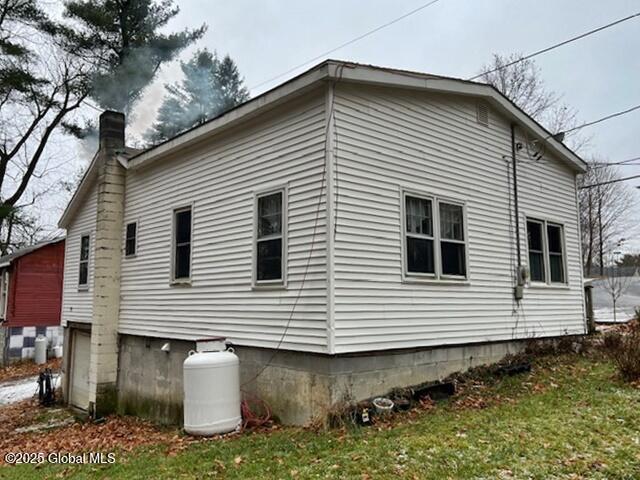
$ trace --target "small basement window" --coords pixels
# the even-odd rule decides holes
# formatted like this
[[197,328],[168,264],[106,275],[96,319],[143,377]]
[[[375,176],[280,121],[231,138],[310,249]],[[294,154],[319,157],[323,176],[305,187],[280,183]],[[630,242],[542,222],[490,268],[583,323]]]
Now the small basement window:
[[88,288],[89,270],[90,244],[90,236],[88,235],[81,236],[80,246],[79,269],[78,284],[80,288]]
[[256,284],[279,284],[283,283],[284,258],[283,211],[285,191],[281,190],[258,195],[256,202],[257,213],[256,218],[255,270],[254,277]]
[[173,229],[173,257],[172,280],[177,281],[189,280],[191,275],[191,255],[192,233],[192,207],[190,206],[174,210]]
[[532,282],[536,282],[556,284],[566,284],[564,236],[564,231],[562,225],[541,220],[527,218],[527,230],[529,254],[529,267]]
[[136,254],[137,246],[137,222],[131,222],[126,225],[125,240],[125,256],[128,257],[134,256]]

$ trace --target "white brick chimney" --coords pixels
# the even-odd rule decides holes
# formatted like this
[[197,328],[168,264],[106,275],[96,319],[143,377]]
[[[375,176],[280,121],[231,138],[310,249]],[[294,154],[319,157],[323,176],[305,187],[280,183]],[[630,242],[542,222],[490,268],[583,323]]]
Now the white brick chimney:
[[121,241],[123,228],[125,180],[125,170],[117,159],[117,153],[124,149],[125,116],[121,113],[112,111],[105,111],[100,117],[99,134],[100,140],[98,156],[97,205],[97,213],[94,246],[95,250],[94,271],[93,308],[89,378],[89,388],[90,414],[96,418],[115,411],[117,403],[116,383],[117,379],[118,347],[117,327],[119,319],[121,264]]

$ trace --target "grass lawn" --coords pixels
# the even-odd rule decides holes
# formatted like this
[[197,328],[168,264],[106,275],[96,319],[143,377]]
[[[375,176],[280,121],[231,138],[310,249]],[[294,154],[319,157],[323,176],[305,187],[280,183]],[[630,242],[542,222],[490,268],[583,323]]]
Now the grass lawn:
[[143,448],[129,454],[117,455],[117,464],[72,466],[48,465],[21,465],[1,468],[0,477],[18,479],[41,478],[236,478],[240,479],[299,478],[343,478],[366,479],[391,478],[442,479],[512,479],[636,479],[640,478],[640,390],[618,380],[611,364],[602,360],[577,356],[562,356],[537,360],[531,373],[467,385],[463,394],[428,409],[418,409],[394,416],[389,424],[343,431],[319,432],[286,428],[191,444],[177,453],[167,454],[167,445]]

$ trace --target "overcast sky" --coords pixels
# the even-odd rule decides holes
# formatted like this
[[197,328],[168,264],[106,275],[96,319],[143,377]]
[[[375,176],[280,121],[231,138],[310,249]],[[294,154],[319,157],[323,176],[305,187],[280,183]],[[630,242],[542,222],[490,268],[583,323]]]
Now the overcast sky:
[[[466,78],[477,73],[482,65],[490,61],[492,53],[509,54],[514,52],[529,53],[640,10],[639,0],[554,0],[441,0],[435,4],[393,25],[330,55],[334,58]],[[182,11],[169,25],[170,30],[197,26],[206,21],[210,28],[198,45],[183,53],[186,59],[195,49],[204,47],[233,56],[249,87],[258,84],[424,4],[426,0],[385,1],[381,0],[238,0],[232,1],[191,0],[178,2]],[[563,95],[565,102],[579,111],[581,121],[587,121],[640,104],[640,17],[535,58],[548,87]],[[640,156],[640,110],[584,130],[593,136],[590,148],[580,153],[586,156],[597,154],[612,162]],[[163,93],[163,84],[178,79],[179,67],[174,64],[165,67],[142,101],[130,133],[138,134],[149,127]],[[315,61],[269,84],[252,90],[251,94],[258,94],[305,70],[321,60]],[[640,174],[640,167],[627,167],[621,170],[623,175]],[[639,180],[627,182],[632,186],[640,185]],[[640,201],[640,190],[631,193]]]

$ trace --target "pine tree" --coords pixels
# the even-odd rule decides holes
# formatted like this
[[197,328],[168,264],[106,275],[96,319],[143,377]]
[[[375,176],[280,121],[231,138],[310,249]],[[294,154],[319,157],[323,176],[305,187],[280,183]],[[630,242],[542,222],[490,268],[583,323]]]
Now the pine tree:
[[196,52],[189,61],[181,62],[181,68],[184,77],[181,82],[165,86],[167,94],[158,112],[157,120],[146,136],[151,143],[157,143],[170,138],[183,131],[200,124],[247,100],[249,95],[239,71],[234,61],[227,55],[220,60],[216,54],[205,49]]
[[180,10],[171,0],[68,0],[65,5],[65,16],[73,21],[64,32],[68,42],[79,46],[79,52],[87,61],[96,65],[97,71],[92,80],[91,97],[103,108],[129,113],[135,101],[139,99],[144,89],[155,77],[161,65],[172,60],[185,48],[200,38],[206,30],[206,24],[194,30],[186,29],[176,33],[164,34],[159,33]]

